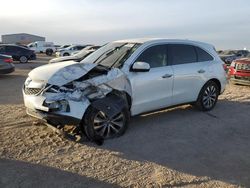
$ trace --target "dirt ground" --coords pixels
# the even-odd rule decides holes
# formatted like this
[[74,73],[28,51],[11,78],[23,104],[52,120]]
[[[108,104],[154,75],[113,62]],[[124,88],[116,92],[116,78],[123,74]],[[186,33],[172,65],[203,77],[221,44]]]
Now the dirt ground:
[[197,110],[188,105],[183,106],[132,118],[128,129],[125,135],[119,138],[108,140],[101,147],[87,141],[75,142],[58,135],[45,125],[26,115],[22,97],[21,88],[30,70],[40,65],[47,63],[48,58],[43,56],[36,61],[25,64],[16,64],[16,71],[9,75],[0,75],[1,92],[0,99],[0,187],[134,187],[250,187],[250,87],[242,86],[228,85],[225,92],[221,95],[217,105],[213,111],[205,113]]

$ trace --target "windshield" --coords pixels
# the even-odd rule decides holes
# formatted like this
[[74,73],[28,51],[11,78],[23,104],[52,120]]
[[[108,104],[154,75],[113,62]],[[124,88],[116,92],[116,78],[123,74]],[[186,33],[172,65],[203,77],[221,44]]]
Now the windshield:
[[109,68],[114,67],[115,67],[119,68],[123,66],[123,64],[133,53],[141,44],[137,43],[123,43],[113,42],[115,43],[110,43],[104,46],[96,51],[92,54],[88,56],[88,57],[81,61],[81,63],[95,63]]

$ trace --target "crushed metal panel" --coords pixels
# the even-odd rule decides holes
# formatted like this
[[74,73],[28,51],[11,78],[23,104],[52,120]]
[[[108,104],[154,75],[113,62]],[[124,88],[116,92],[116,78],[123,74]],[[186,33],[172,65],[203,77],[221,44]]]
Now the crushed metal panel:
[[116,79],[112,80],[105,84],[112,88],[116,90],[122,91],[126,91],[131,97],[132,95],[132,91],[130,83],[126,76],[121,76],[123,77],[120,77]]
[[51,76],[53,77],[49,78],[48,83],[54,85],[58,86],[62,86],[68,83],[77,79],[78,79],[86,74],[95,67],[97,66],[96,64],[84,63],[79,63],[71,65],[65,67],[61,69],[53,75]]
[[88,83],[97,87],[99,87],[105,85],[117,90],[122,91],[126,91],[130,96],[132,95],[131,86],[127,77],[121,70],[117,68],[113,68],[105,75],[98,76],[88,80],[86,80],[85,84]]

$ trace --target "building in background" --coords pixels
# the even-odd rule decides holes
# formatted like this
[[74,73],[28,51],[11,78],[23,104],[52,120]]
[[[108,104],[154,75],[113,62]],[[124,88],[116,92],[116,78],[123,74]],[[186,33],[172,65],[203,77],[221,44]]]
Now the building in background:
[[17,34],[11,34],[3,35],[1,36],[2,40],[2,43],[15,44],[20,44],[24,45],[28,44],[32,42],[39,41],[45,41],[45,37],[43,37],[35,35],[24,33],[19,33]]

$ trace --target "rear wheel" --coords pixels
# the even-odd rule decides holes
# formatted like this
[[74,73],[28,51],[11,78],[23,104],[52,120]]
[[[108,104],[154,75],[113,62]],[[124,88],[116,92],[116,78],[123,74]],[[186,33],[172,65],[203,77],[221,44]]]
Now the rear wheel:
[[27,63],[28,62],[28,58],[25,56],[21,56],[19,60],[21,64],[22,63]]
[[63,56],[69,56],[71,54],[67,53],[64,53]]
[[90,107],[85,115],[84,122],[85,122],[84,129],[84,130],[86,134],[89,138],[102,137],[100,138],[105,139],[112,138],[120,136],[125,133],[126,129],[127,129],[128,117],[128,110],[124,109],[116,115],[114,117],[110,118],[102,111],[96,109],[92,107]]
[[199,107],[197,108],[203,111],[208,111],[213,109],[217,102],[219,93],[219,89],[218,85],[214,82],[213,81],[209,81],[204,85],[199,94],[199,96],[196,102],[196,106]]
[[51,56],[53,54],[53,50],[51,49],[47,49],[46,51],[46,55],[49,56]]

